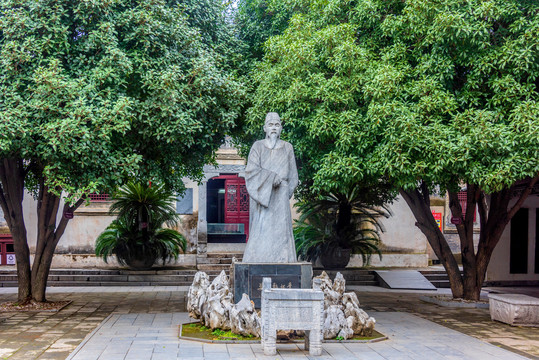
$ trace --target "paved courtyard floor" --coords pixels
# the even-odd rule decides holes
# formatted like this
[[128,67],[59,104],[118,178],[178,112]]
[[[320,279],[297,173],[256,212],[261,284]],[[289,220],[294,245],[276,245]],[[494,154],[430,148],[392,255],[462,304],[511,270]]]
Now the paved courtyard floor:
[[[178,324],[189,320],[185,312],[168,314],[120,314],[110,316],[72,354],[68,359],[73,360],[94,360],[117,359],[131,360],[144,359],[159,360],[182,359],[231,359],[238,360],[261,359],[310,359],[308,352],[304,350],[303,344],[277,344],[278,356],[264,356],[261,344],[208,344],[178,339]],[[318,359],[370,359],[374,360],[393,359],[493,359],[516,360],[524,357],[408,313],[388,312],[370,312],[377,320],[377,330],[387,335],[389,340],[372,343],[337,343],[323,344],[323,352],[321,357],[311,357]]]
[[[204,344],[178,339],[178,324],[188,319],[185,312],[187,287],[94,287],[80,288],[48,288],[48,300],[69,300],[73,302],[58,313],[41,312],[33,313],[0,313],[0,359],[112,359],[140,359],[151,360],[184,358],[197,359],[243,359],[264,358],[259,344],[243,345]],[[324,344],[324,356],[317,359],[519,359],[524,358],[539,359],[539,328],[514,327],[491,321],[487,309],[448,308],[424,302],[419,299],[421,292],[387,290],[377,287],[354,287],[363,308],[378,320],[376,329],[388,336],[390,340],[369,344]],[[280,344],[278,356],[270,359],[304,359],[309,357],[301,344]],[[16,300],[16,288],[0,288],[0,301]],[[447,293],[444,289],[434,293]]]

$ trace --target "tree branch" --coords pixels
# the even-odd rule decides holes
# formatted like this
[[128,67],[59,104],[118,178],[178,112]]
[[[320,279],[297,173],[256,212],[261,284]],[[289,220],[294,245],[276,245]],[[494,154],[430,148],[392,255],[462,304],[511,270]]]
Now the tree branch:
[[479,190],[480,192],[480,197],[478,203],[478,211],[480,219],[480,227],[481,229],[485,227],[487,223],[488,219],[487,215],[488,213],[488,205],[487,196],[483,191]]
[[533,178],[532,178],[525,190],[522,193],[517,201],[513,206],[508,212],[507,217],[508,215],[508,220],[511,220],[512,218],[520,208],[526,199],[532,191],[535,185],[539,179],[539,174],[538,174]]
[[[10,216],[6,216],[9,214],[9,209],[7,201],[4,195],[4,189],[1,183],[0,184],[0,207],[1,207],[4,214],[5,214],[4,219],[5,219],[7,223],[9,228],[12,228]],[[2,170],[2,166],[0,163],[0,173]],[[0,174],[0,178],[2,177]]]
[[424,203],[430,206],[430,196],[427,184],[425,184],[427,183],[423,180],[422,179],[420,189],[421,187],[421,192]]
[[[64,232],[67,225],[69,221],[66,217],[62,216],[54,235],[55,243],[57,243]],[[63,213],[68,212],[66,211],[73,212],[83,204],[85,200],[84,196],[83,198],[79,199],[73,206],[69,206],[68,203],[64,204]]]

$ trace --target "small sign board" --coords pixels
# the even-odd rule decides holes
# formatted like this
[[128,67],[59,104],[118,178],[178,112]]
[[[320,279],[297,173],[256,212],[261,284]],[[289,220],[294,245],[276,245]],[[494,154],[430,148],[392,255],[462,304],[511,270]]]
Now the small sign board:
[[64,212],[64,215],[63,213],[64,218],[69,219],[73,219],[74,215],[74,213],[72,212]]
[[462,218],[460,217],[452,216],[451,219],[451,223],[455,225],[459,225],[462,224]]
[[437,212],[433,211],[432,210],[432,214],[441,232],[442,230],[443,232],[442,227],[442,213]]
[[8,265],[15,265],[15,254],[7,254],[6,259],[7,266]]

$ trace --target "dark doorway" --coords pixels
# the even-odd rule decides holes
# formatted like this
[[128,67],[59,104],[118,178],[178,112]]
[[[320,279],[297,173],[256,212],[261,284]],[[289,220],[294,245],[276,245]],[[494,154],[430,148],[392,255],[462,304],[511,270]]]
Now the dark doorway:
[[235,174],[223,174],[209,180],[207,184],[207,206],[208,240],[209,243],[224,242],[233,243],[246,242],[248,238],[249,214],[249,197],[246,188],[244,179]]
[[207,184],[207,223],[224,223],[224,204],[225,186],[224,188],[225,180],[223,179],[210,179]]
[[510,238],[510,274],[528,274],[528,218],[529,208],[520,208],[511,221]]

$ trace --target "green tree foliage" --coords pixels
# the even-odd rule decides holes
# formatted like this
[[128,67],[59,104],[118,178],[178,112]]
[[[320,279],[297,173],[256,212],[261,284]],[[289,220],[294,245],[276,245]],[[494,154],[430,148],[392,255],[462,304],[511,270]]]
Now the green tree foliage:
[[[430,1],[375,1],[310,0],[306,12],[293,16],[285,33],[268,39],[264,60],[256,74],[257,92],[248,116],[252,129],[258,129],[262,114],[269,110],[279,112],[302,165],[301,179],[312,179],[312,190],[339,191],[355,183],[389,183],[399,190],[417,219],[417,223],[449,273],[453,295],[472,299],[478,297],[490,257],[505,227],[537,182],[539,170],[539,76],[539,3],[532,1],[466,1],[452,0]],[[430,213],[429,195],[437,189],[442,193],[449,192],[452,215],[463,220],[458,226],[464,270],[461,274],[448,245]],[[479,245],[473,246],[473,214],[476,204],[479,210],[481,229]],[[464,184],[468,194],[468,211],[463,215],[455,192]]]
[[245,58],[256,62],[262,59],[264,54],[264,44],[269,37],[281,34],[287,28],[288,22],[294,13],[299,13],[303,10],[302,1],[294,0],[238,0],[238,8],[235,14],[235,22],[237,27],[239,38],[243,43],[243,51]]
[[[240,55],[236,64],[236,70],[243,80],[247,88],[247,97],[244,108],[250,108],[254,91],[253,72],[263,58],[264,50],[264,44],[269,37],[281,34],[286,28],[289,20],[294,13],[302,12],[302,0],[238,0],[235,9],[230,14],[236,29],[237,49]],[[253,142],[260,138],[263,134],[261,125],[258,132],[245,132],[245,111],[242,111],[238,124],[237,131],[231,132],[232,137],[242,155],[246,158]]]
[[[1,0],[0,9],[0,202],[14,239],[19,279],[19,300],[45,300],[45,284],[55,247],[69,221],[65,216],[57,223],[57,212],[72,212],[82,204],[86,193],[111,189],[129,177],[157,179],[171,190],[183,191],[182,176],[196,178],[201,175],[202,165],[210,161],[214,150],[238,116],[244,96],[244,88],[229,70],[227,41],[221,41],[229,26],[221,6],[200,6],[196,2],[115,0],[66,1]],[[38,199],[38,234],[35,260],[30,271],[26,230],[22,215],[22,201],[25,187]],[[68,200],[60,211],[60,197],[63,192]]]

